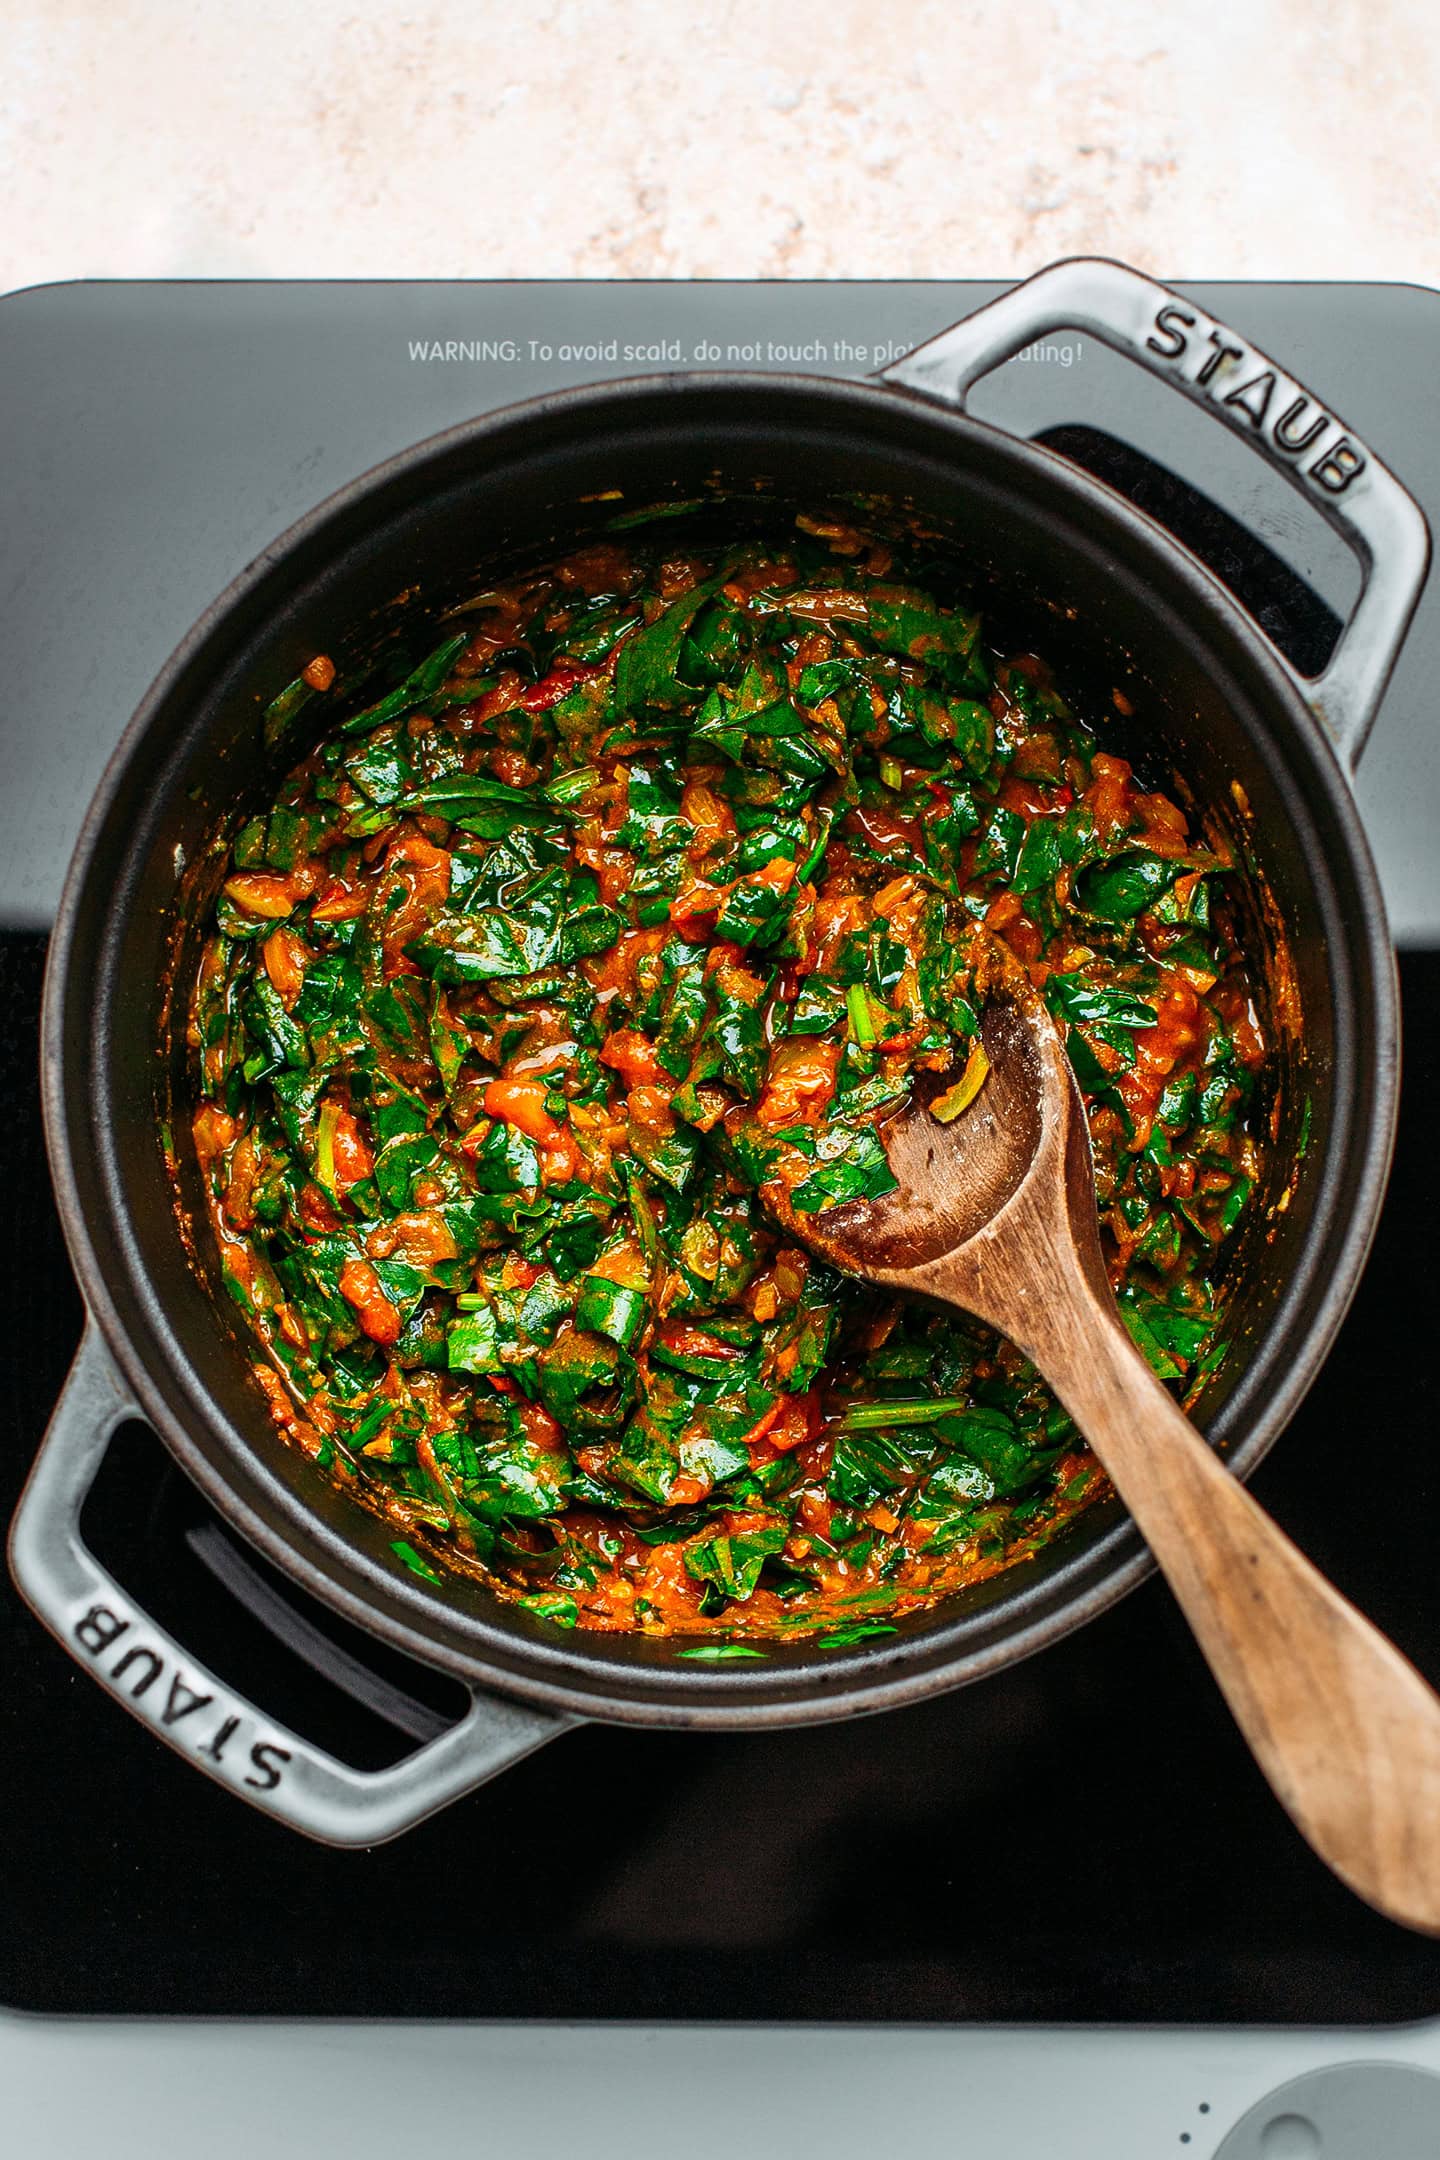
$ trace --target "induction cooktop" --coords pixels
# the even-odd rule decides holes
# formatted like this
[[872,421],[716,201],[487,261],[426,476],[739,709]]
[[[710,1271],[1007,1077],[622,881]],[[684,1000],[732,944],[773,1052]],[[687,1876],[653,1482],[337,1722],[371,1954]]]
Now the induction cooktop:
[[[1344,1893],[1296,1837],[1251,1763],[1165,1590],[1155,1581],[1039,1658],[942,1700],[844,1725],[778,1733],[694,1735],[584,1726],[391,1846],[345,1854],[303,1842],[212,1787],[103,1698],[30,1616],[6,1578],[0,1581],[0,2004],[34,2013],[309,2019],[748,2021],[885,2025],[1371,2026],[1440,2016],[1440,1947],[1390,1927]],[[355,473],[440,426],[564,383],[704,363],[863,375],[1001,291],[990,285],[78,285],[24,291],[0,302],[0,668],[0,1177],[10,1235],[0,1245],[0,1355],[13,1440],[0,1463],[0,1504],[7,1519],[79,1336],[81,1318],[43,1162],[33,1058],[45,935],[85,801],[145,684],[207,601],[291,519]],[[1396,1174],[1366,1280],[1320,1382],[1255,1479],[1256,1494],[1326,1571],[1440,1682],[1440,1604],[1432,1567],[1440,1493],[1424,1347],[1436,1332],[1428,1138],[1440,1069],[1440,744],[1429,693],[1440,663],[1440,594],[1433,581],[1379,717],[1358,788],[1401,947],[1407,1066]],[[87,1513],[86,1534],[122,1582],[248,1695],[357,1766],[393,1761],[461,1713],[460,1690],[332,1618],[235,1539],[141,1426],[118,1434]],[[1205,554],[1298,665],[1320,665],[1356,590],[1355,566],[1329,530],[1242,447],[1088,338],[1057,335],[995,373],[974,410],[1089,465]],[[1277,355],[1391,462],[1440,528],[1440,296],[1413,287],[1188,286],[1201,305]],[[1224,2128],[1205,2103],[1154,2148],[1210,2151]]]

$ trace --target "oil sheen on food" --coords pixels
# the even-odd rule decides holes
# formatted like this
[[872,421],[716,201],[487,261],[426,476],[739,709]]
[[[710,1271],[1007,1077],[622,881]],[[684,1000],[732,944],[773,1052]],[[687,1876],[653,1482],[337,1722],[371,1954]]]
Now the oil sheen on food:
[[882,1128],[925,1068],[960,1102],[983,1081],[970,946],[977,925],[1009,946],[1061,1022],[1089,1115],[1106,1254],[1127,1325],[1158,1373],[1184,1391],[1223,1355],[1216,1286],[1258,1180],[1265,1047],[1228,856],[1104,745],[1116,714],[1071,710],[1040,655],[995,652],[942,558],[907,557],[838,519],[811,517],[786,536],[693,555],[643,523],[471,603],[432,651],[397,655],[391,677],[349,686],[321,654],[271,711],[316,746],[233,842],[193,1003],[197,1146],[226,1284],[254,1332],[256,1375],[282,1434],[392,1524],[395,1559],[440,1586],[466,1571],[556,1626],[696,1637],[696,1655],[761,1655],[767,1637],[849,1644],[1033,1554],[1106,1488],[1070,1421],[1013,1347],[951,1312],[845,1280],[774,1227],[757,1195],[778,1164],[800,1214],[889,1189]]

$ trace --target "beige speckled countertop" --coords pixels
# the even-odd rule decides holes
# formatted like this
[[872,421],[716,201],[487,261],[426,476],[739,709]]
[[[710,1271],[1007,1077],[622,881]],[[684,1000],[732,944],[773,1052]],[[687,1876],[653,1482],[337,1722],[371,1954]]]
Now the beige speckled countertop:
[[808,277],[1021,274],[1064,252],[1104,250],[1168,274],[1404,279],[1440,285],[1440,4],[1435,0],[1083,0],[688,0],[427,0],[410,6],[324,0],[0,0],[0,289],[73,276],[383,276]]

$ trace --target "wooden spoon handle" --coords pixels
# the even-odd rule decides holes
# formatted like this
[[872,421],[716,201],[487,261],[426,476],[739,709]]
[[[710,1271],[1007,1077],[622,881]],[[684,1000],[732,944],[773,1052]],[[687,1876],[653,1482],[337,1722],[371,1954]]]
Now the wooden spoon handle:
[[1118,1317],[1088,1298],[1066,1312],[1066,1338],[1034,1353],[1046,1377],[1087,1437],[1157,1559],[1260,1766],[1281,1802],[1318,1855],[1359,1895],[1397,1922],[1440,1935],[1440,1699],[1399,1651],[1328,1583],[1214,1455],[1134,1348]]

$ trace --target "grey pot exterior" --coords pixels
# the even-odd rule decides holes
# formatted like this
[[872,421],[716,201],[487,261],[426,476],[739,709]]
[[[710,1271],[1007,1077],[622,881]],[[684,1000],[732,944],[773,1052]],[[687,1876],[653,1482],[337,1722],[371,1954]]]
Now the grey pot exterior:
[[[467,1581],[436,1590],[397,1564],[387,1529],[275,1437],[249,1372],[242,1327],[180,1237],[159,1129],[184,1081],[183,1033],[166,1009],[166,984],[192,977],[216,830],[230,834],[298,754],[264,744],[261,708],[319,650],[351,665],[388,637],[423,633],[483,565],[545,560],[597,531],[616,504],[710,495],[733,527],[860,491],[923,508],[966,554],[998,643],[1041,650],[1082,703],[1121,687],[1144,720],[1146,762],[1181,774],[1250,861],[1255,905],[1292,954],[1304,1028],[1285,1042],[1270,1218],[1237,1258],[1229,1306],[1230,1351],[1195,1413],[1238,1474],[1248,1475],[1295,1409],[1333,1341],[1373,1236],[1388,1170],[1398,1081],[1398,1007],[1389,926],[1341,751],[1356,755],[1426,572],[1424,519],[1397,484],[1334,420],[1298,454],[1264,435],[1290,406],[1281,370],[1261,424],[1200,377],[1215,337],[1174,294],[1114,265],[1073,264],[1048,272],[869,385],[795,377],[672,375],[570,392],[498,413],[421,444],[349,486],[284,535],[219,597],[152,687],[107,771],[78,846],[52,944],[42,1045],[47,1133],[60,1208],[93,1326],[12,1533],[11,1568],[37,1611],[122,1702],[213,1776],[312,1835],[350,1844],[392,1835],[580,1717],[697,1727],[798,1723],[875,1711],[982,1678],[1107,1608],[1152,1565],[1118,1504],[1092,1510],[1036,1560],[845,1651],[779,1644],[764,1659],[698,1667],[661,1639],[559,1632]],[[1064,321],[1092,328],[1255,437],[1373,564],[1359,609],[1320,683],[1303,684],[1208,572],[1128,504],[1060,458],[968,419],[967,385],[1016,346]],[[115,1421],[142,1414],[218,1510],[275,1564],[336,1611],[469,1684],[475,1705],[466,1723],[379,1781],[348,1772],[226,1691],[106,1579],[79,1539],[78,1507]],[[1230,379],[1270,364],[1228,333]],[[1292,1199],[1276,1208],[1303,1138]]]

